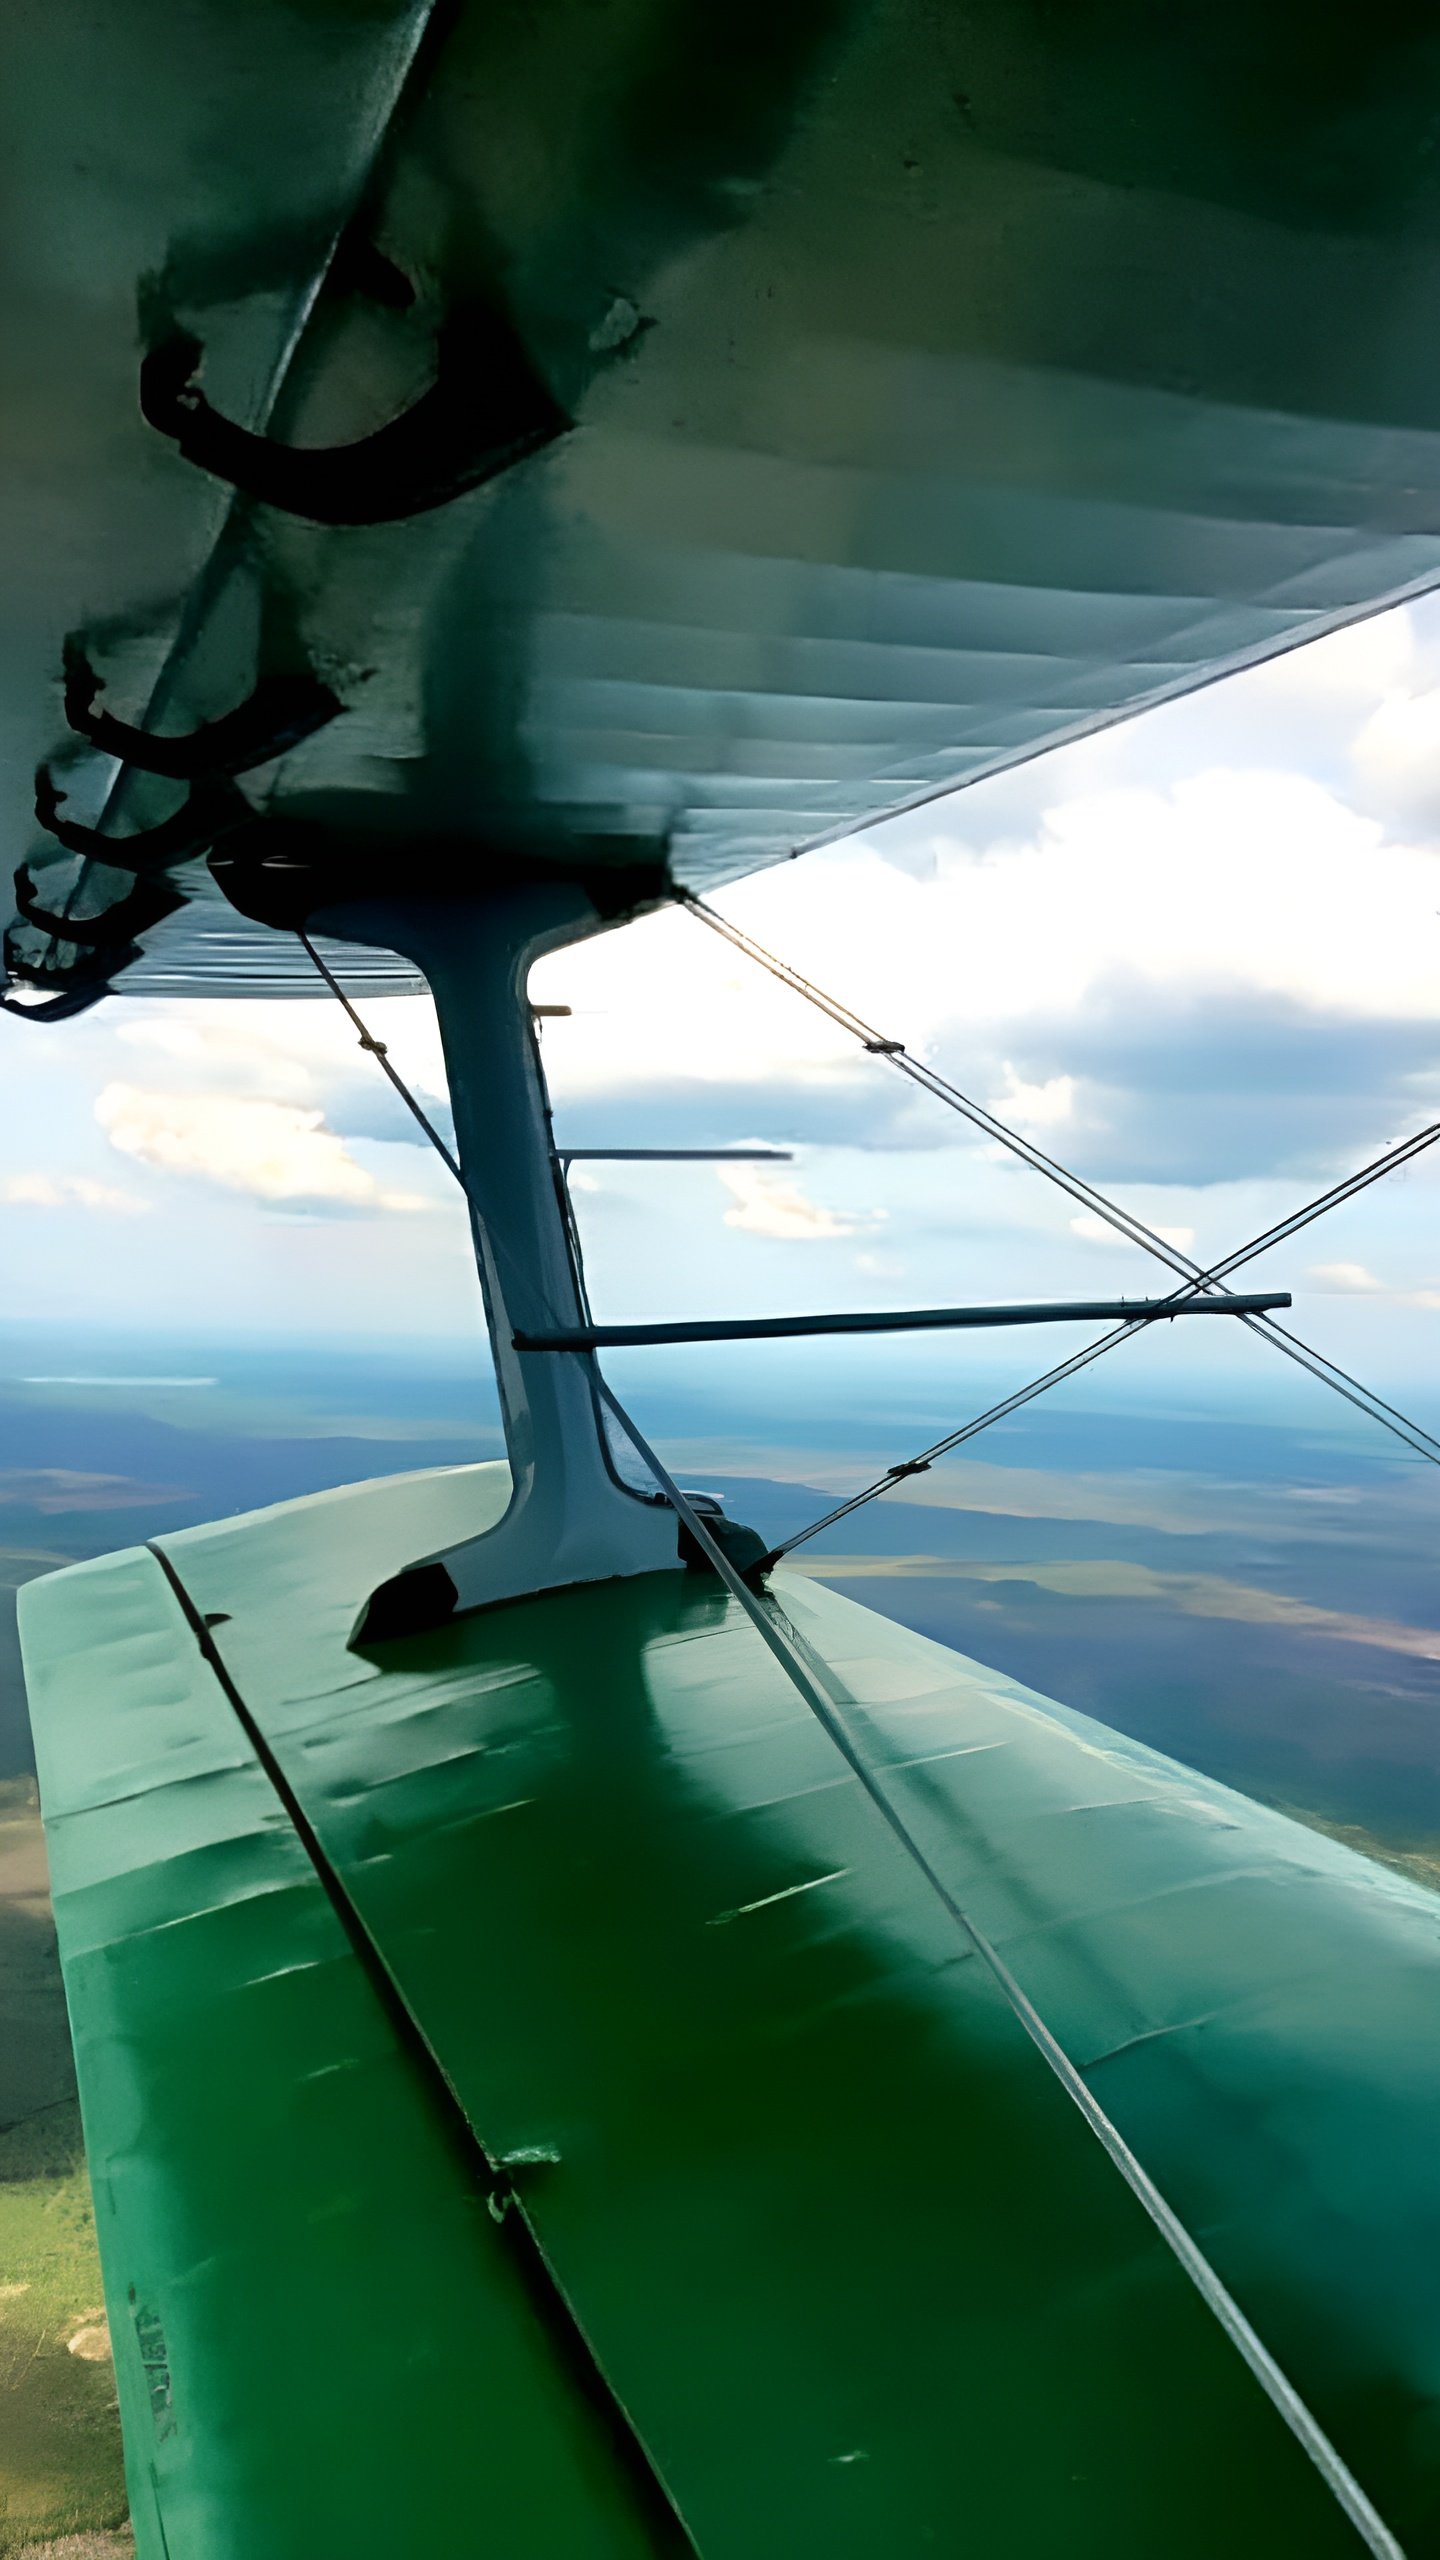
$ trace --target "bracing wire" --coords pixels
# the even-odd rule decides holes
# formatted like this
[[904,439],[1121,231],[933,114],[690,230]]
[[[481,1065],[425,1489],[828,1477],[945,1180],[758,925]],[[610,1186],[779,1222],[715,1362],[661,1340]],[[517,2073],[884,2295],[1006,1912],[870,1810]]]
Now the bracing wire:
[[[699,920],[876,1055],[945,1104],[1185,1279],[1186,1286],[1175,1294],[1177,1302],[1199,1287],[1223,1286],[1226,1276],[1440,1141],[1440,1122],[1419,1130],[1209,1268],[1194,1261],[1135,1216],[1048,1155],[895,1041],[891,1040],[692,893],[683,892],[681,901]],[[1440,1440],[1271,1317],[1249,1314],[1240,1319],[1256,1334],[1431,1463],[1440,1464]],[[772,1553],[777,1557],[911,1472],[919,1472],[939,1454],[1015,1407],[1009,1398],[935,1448],[898,1468]],[[1074,1371],[1064,1362],[1020,1393],[1023,1403]],[[1124,1325],[1091,1346],[1079,1366],[1137,1329]]]
[[[1160,2237],[1375,2560],[1406,2560],[1402,2547],[1292,2381],[1266,2345],[1188,2227],[1175,2212],[988,1936],[980,1929],[926,1854],[878,1773],[853,1740],[839,1704],[787,1618],[750,1588],[591,1360],[596,1394],[780,1667],[846,1762],[875,1810],[992,1977],[1010,2010],[1130,2190]],[[364,1049],[372,1054],[479,1216],[459,1161],[441,1137],[304,933],[298,936],[321,976],[342,1005]],[[1010,1409],[1097,1355],[1135,1326],[1125,1325],[1009,1401]]]
[[[768,1567],[908,1477],[928,1471],[933,1464],[994,1423],[1000,1421],[1071,1376],[1122,1341],[1145,1328],[1139,1323],[1123,1323],[906,1461],[887,1468],[882,1475],[770,1550],[763,1562]],[[1297,1362],[1370,1419],[1381,1419],[1379,1398],[1362,1388],[1352,1394],[1348,1377],[1287,1333]],[[1434,1461],[1440,1453],[1428,1435],[1386,1406],[1387,1427],[1418,1455]],[[1226,1267],[1232,1269],[1263,1249],[1263,1241],[1240,1253]],[[1188,1292],[1176,1292],[1176,1303]]]
[[1242,1260],[1281,1240],[1440,1140],[1440,1121],[1412,1134],[1382,1155],[1211,1268],[1201,1266],[1119,1204],[1054,1159],[897,1042],[886,1037],[692,893],[682,893],[687,910],[861,1043],[868,1053],[879,1056],[1104,1219],[1123,1234],[1198,1284],[1211,1285]]
[[[881,1036],[871,1025],[689,892],[682,899],[690,911],[753,961],[914,1082],[953,1109],[1134,1242],[1198,1286],[1211,1284],[1263,1249],[1288,1236],[1440,1140],[1440,1121],[1418,1132],[1289,1216],[1210,1270],[1199,1265],[1129,1211],[1064,1166],[905,1049],[904,1044]],[[1252,1316],[1251,1328],[1279,1336],[1362,1395],[1372,1393],[1271,1319]],[[1397,1417],[1424,1440],[1432,1437],[1403,1416]],[[1376,1396],[1373,1405],[1389,1415],[1395,1411]]]
[[770,1549],[756,1571],[767,1571],[789,1554],[896,1486],[902,1480],[925,1472],[970,1439],[1073,1376],[1140,1327],[1128,1324],[1116,1327],[903,1462],[888,1467],[882,1475]]
[[338,980],[308,935],[301,928],[297,936],[313,965],[341,1006],[356,1031],[359,1047],[374,1056],[399,1097],[457,1181],[464,1187],[464,1176],[457,1158],[390,1062],[386,1044],[372,1036]]
[[599,1397],[849,1768],[871,1804],[999,1988],[1009,2008],[1278,2414],[1375,2560],[1405,2560],[1401,2546],[1289,2377],[1269,2349],[1190,2230],[1174,2210],[993,1943],[955,1895],[915,1835],[879,1772],[856,1744],[824,1666],[779,1610],[766,1608],[746,1583],[603,1377],[597,1377]]

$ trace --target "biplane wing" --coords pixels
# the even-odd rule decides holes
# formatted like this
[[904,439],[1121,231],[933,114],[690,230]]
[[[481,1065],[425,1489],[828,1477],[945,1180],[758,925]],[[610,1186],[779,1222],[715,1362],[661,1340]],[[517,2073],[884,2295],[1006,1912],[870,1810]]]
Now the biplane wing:
[[[345,1646],[358,1598],[396,1546],[462,1534],[504,1507],[503,1470],[479,1467],[315,1497],[30,1583],[20,1601],[141,2551],[249,2560],[475,2549],[522,2560],[698,2551],[753,2560],[931,2550],[1343,2554],[1363,2545],[826,1736],[806,1720],[729,1597],[706,1577],[662,1574],[517,1603],[362,1659]],[[1431,2550],[1439,2521],[1427,2418],[1436,2349],[1434,2119],[1440,2096],[1440,1907],[1428,1891],[796,1576],[775,1586],[865,1758],[890,1773],[942,1878],[997,1944],[1412,2554]]]
[[[435,988],[516,1479],[471,1469],[317,1498],[28,1585],[23,1634],[142,2560],[356,2560],[441,2547],[513,2560],[690,2551],[718,2560],[869,2560],[970,2549],[1017,2558],[1440,2550],[1434,2132],[1440,1925],[1424,1891],[791,1576],[758,1599],[699,1523],[701,1573],[681,1572],[674,1516],[615,1469],[523,988],[534,951],[801,850],[1440,582],[1440,40],[1423,8],[1016,0],[431,0],[50,0],[5,28],[0,738],[16,878],[3,1003],[56,1019],[110,992],[273,994],[314,986],[300,928],[325,935],[348,988]],[[490,1606],[364,1642],[377,1600],[434,1596],[463,1551]]]
[[[0,307],[11,382],[4,481],[6,826],[25,868],[7,950],[14,979],[78,1000],[104,986],[263,992],[296,983],[304,957],[235,912],[257,847],[283,871],[320,830],[346,838],[350,887],[424,876],[454,888],[517,859],[616,880],[618,904],[672,880],[703,889],[1290,645],[1440,577],[1437,183],[1430,143],[1440,72],[1426,12],[1220,0],[1198,12],[1008,0],[820,0],[697,11],[658,1],[198,6],[56,3],[6,31],[12,206]],[[244,740],[259,756],[277,684],[322,687],[335,716],[272,725],[270,756],[192,806],[170,776],[92,752],[97,710],[164,743],[213,731],[262,693]],[[30,772],[50,757],[71,842],[30,824]]]

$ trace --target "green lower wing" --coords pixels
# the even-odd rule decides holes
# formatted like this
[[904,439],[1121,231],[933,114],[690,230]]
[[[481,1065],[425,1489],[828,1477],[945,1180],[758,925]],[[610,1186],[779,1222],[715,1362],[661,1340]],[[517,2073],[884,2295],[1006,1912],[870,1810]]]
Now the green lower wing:
[[522,2560],[632,2560],[655,2547],[596,2409],[571,2374],[504,2231],[492,2221],[474,2161],[462,2155],[153,1557],[135,1552],[65,1573],[28,1614],[26,1645],[53,1876],[141,2560],[395,2560],[395,2554],[492,2550]]
[[[166,1564],[134,1555],[29,1586],[24,1628],[136,2499],[158,2499],[170,2560],[456,2548],[506,2555],[687,2548],[717,2560],[881,2560],[903,2551],[1099,2555],[1353,2552],[1356,2537],[893,1832],[741,1615],[707,1577],[665,1574],[499,1608],[366,1662],[344,1649],[357,1602],[392,1561],[479,1526],[499,1487],[480,1469],[355,1490],[166,1541]],[[1423,1891],[811,1585],[785,1580],[784,1605],[929,1861],[994,1940],[1412,2554],[1436,2547],[1435,2103],[1440,2087],[1440,1905]]]

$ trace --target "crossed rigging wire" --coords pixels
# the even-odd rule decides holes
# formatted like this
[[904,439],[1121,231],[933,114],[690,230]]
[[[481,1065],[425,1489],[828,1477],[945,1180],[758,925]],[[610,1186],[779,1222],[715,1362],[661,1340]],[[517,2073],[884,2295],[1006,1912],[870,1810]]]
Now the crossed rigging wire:
[[[952,1109],[1185,1279],[1170,1301],[1176,1305],[1200,1288],[1221,1287],[1231,1273],[1426,1150],[1440,1138],[1440,1121],[1420,1130],[1209,1267],[1200,1265],[1130,1212],[1059,1163],[949,1081],[819,987],[690,892],[681,892],[682,902],[696,918],[899,1072]],[[772,1563],[910,1476],[926,1471],[939,1458],[1071,1376],[1144,1326],[1126,1321],[905,1462],[896,1465],[769,1552],[766,1563]],[[1440,1441],[1273,1318],[1249,1313],[1239,1321],[1430,1462],[1440,1465]]]

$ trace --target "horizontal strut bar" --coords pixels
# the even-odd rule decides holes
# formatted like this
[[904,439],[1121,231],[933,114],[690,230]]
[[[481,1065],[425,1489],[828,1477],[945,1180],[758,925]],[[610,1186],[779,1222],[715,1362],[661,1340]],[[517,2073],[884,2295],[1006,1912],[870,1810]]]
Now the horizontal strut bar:
[[1252,1295],[1174,1296],[1162,1299],[1059,1302],[1014,1305],[789,1316],[785,1317],[634,1325],[601,1325],[539,1333],[515,1332],[512,1345],[519,1352],[560,1352],[788,1337],[1004,1327],[1056,1322],[1151,1322],[1192,1315],[1242,1316],[1289,1308],[1293,1301],[1288,1291]]
[[553,1150],[555,1161],[566,1164],[583,1161],[724,1162],[793,1162],[793,1151],[761,1147],[691,1148],[604,1148],[560,1146]]

